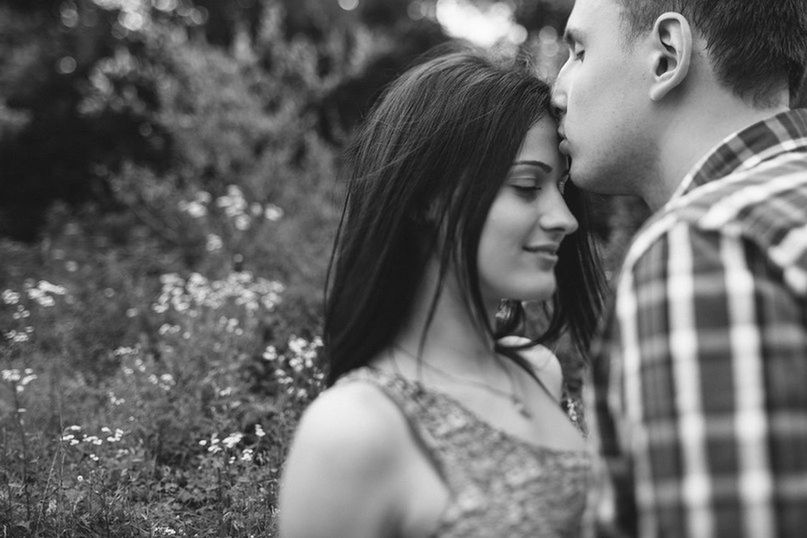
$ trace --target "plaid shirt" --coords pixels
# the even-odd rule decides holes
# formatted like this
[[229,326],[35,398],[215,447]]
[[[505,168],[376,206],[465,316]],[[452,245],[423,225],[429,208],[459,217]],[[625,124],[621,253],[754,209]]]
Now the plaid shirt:
[[623,533],[645,537],[807,537],[807,109],[785,112],[733,135],[706,157],[687,175],[669,203],[646,223],[627,252],[594,370],[600,448],[611,476],[611,516]]

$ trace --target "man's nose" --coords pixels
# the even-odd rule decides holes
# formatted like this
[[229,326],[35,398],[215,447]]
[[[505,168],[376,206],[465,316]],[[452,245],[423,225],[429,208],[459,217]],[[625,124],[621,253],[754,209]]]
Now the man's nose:
[[554,111],[559,117],[565,114],[567,106],[567,97],[565,73],[565,64],[552,87],[552,92],[551,101]]

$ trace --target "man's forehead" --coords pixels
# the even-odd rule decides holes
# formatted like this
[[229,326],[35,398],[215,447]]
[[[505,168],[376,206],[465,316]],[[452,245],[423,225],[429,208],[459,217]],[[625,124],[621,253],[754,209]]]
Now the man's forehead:
[[621,6],[617,0],[576,0],[566,25],[564,37],[567,41],[580,41],[588,32],[595,25],[607,24],[612,21],[615,21],[621,12]]

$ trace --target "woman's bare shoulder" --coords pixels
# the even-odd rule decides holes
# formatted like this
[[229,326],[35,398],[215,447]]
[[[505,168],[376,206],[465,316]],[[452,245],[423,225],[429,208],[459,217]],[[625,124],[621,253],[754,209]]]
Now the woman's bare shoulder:
[[[327,389],[310,405],[301,418],[285,465],[280,494],[281,534],[285,536],[358,536],[371,535],[387,524],[398,501],[398,485],[404,469],[403,448],[407,430],[403,417],[393,403],[378,389],[366,383],[356,382]],[[356,513],[363,514],[362,518],[355,518]]]
[[336,386],[325,391],[307,408],[299,423],[294,443],[298,447],[309,447],[314,451],[349,453],[364,456],[360,464],[365,465],[379,459],[394,457],[396,445],[391,442],[396,437],[407,432],[398,408],[379,389],[367,383],[355,382]]

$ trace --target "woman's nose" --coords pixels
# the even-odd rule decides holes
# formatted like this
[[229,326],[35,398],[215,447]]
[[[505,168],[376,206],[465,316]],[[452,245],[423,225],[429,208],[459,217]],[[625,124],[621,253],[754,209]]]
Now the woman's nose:
[[574,233],[578,228],[578,221],[571,212],[562,196],[559,196],[548,204],[539,219],[539,223],[542,228],[547,231],[551,231],[562,232],[564,236]]

